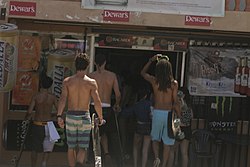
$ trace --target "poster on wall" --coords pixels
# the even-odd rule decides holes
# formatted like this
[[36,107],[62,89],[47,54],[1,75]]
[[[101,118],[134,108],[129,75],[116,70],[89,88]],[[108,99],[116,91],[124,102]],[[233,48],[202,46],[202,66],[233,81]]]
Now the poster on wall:
[[39,36],[33,35],[35,36],[27,35],[20,35],[19,37],[18,52],[18,60],[17,67],[16,82],[14,87],[10,95],[10,109],[17,110],[25,110],[27,109],[33,95],[37,92],[38,92],[39,86],[39,73],[37,72],[39,68],[40,64],[41,52],[41,40]]
[[23,72],[19,71],[18,70],[17,75],[16,85],[12,91],[12,97],[11,101],[12,105],[24,106],[28,106],[30,103],[33,95],[38,92],[39,82],[39,74],[36,72]]
[[41,45],[41,41],[39,37],[37,36],[30,36],[20,35],[19,40],[18,59],[18,70],[24,70],[28,71],[33,70],[37,70],[39,66],[40,60]]
[[190,47],[190,57],[188,69],[188,83],[189,91],[191,95],[205,96],[235,96],[235,97],[249,96],[250,94],[249,80],[247,63],[250,58],[250,49],[237,48],[233,49],[210,47]]
[[225,6],[225,1],[223,0],[153,0],[99,0],[82,0],[81,4],[82,8],[91,9],[115,10],[126,11],[148,12],[157,13],[175,14],[188,15],[209,16],[218,17],[222,17],[224,16]]

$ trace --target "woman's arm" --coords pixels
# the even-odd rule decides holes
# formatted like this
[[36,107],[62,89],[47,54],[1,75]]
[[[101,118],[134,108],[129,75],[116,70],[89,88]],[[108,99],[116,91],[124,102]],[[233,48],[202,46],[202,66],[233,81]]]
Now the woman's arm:
[[172,99],[173,97],[174,110],[175,110],[178,117],[180,118],[181,116],[180,103],[177,96],[178,90],[178,81],[174,80],[173,89],[173,95]]

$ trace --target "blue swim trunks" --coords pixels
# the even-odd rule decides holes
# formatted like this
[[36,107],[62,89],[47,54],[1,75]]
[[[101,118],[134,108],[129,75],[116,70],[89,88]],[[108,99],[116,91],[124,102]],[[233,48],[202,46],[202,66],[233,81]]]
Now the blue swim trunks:
[[160,141],[162,140],[165,145],[174,145],[175,141],[174,139],[169,138],[168,133],[168,112],[169,114],[170,110],[164,110],[154,109],[153,112],[152,125],[151,136],[153,141]]

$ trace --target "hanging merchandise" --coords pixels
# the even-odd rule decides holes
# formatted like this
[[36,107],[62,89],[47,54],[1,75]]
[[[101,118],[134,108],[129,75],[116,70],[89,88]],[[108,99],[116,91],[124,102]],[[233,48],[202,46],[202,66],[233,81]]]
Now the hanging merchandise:
[[65,78],[73,74],[75,70],[74,69],[74,64],[75,52],[71,50],[65,49],[58,49],[50,52],[48,58],[47,75],[51,77],[52,77],[53,81],[52,89],[52,93],[53,93],[59,98],[61,93],[62,83],[64,79]]
[[6,23],[4,24],[0,24],[0,92],[4,92],[12,90],[15,84],[17,65],[17,51],[18,39],[18,35],[17,26],[12,24]]
[[248,83],[247,92],[247,96],[250,96],[250,59],[248,59],[248,64],[247,62],[248,66],[247,65],[248,68]]

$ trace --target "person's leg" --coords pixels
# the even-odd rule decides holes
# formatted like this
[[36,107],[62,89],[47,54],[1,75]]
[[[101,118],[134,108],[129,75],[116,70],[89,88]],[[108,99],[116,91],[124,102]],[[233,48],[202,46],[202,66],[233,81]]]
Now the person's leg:
[[134,137],[133,148],[133,153],[134,167],[137,167],[138,165],[138,156],[139,152],[138,151],[141,146],[142,142],[142,136],[138,134],[135,133]]
[[159,141],[153,141],[153,146],[152,144],[153,152],[155,157],[156,158],[154,159],[159,158]]
[[44,126],[33,125],[32,128],[32,144],[31,161],[31,165],[32,167],[36,167],[37,163],[37,161],[38,153],[43,151],[43,142],[45,135],[45,130]]
[[36,167],[37,157],[37,152],[36,151],[32,151],[31,154],[31,167]]
[[42,165],[40,166],[45,167],[47,166],[47,164],[49,156],[49,152],[44,152],[42,158]]
[[189,141],[185,139],[180,143],[180,148],[181,152],[182,164],[181,162],[182,166],[180,167],[188,167],[188,153]]
[[127,125],[126,127],[127,123],[127,118],[126,120],[125,116],[121,115],[118,120],[119,120],[119,126],[121,127],[119,127],[121,138],[123,152],[124,154],[126,153],[127,139],[126,141],[127,137],[126,139],[127,133]]
[[105,154],[109,153],[108,146],[108,139],[106,134],[104,134],[106,133],[102,134],[101,139],[101,144],[103,149],[103,153]]
[[69,167],[75,167],[76,159],[76,154],[75,149],[71,148],[68,148],[68,154],[67,152],[68,156],[68,159]]
[[169,156],[170,150],[170,146],[165,144],[164,143],[163,154],[163,160],[162,167],[166,167]]
[[45,136],[43,142],[43,150],[42,163],[41,161],[42,167],[46,167],[47,165],[48,160],[49,156],[49,153],[53,151],[54,146],[55,142],[51,141],[50,138],[49,129],[47,124],[45,127]]
[[76,162],[83,164],[84,164],[86,156],[87,151],[85,150],[87,149],[81,148],[80,147],[77,153]]
[[146,167],[147,164],[148,154],[149,147],[151,143],[151,137],[146,135],[146,137],[145,135],[143,141],[142,156],[142,167]]
[[169,158],[168,159],[167,163],[167,167],[173,167],[174,165],[175,155],[176,151],[178,148],[179,142],[174,142],[176,143],[172,146],[170,146]]
[[160,162],[159,155],[159,141],[153,141],[153,146],[152,144],[153,151],[155,158],[154,163],[154,167],[159,167]]

